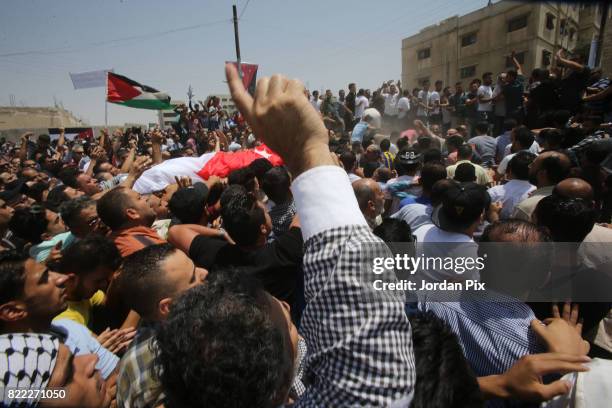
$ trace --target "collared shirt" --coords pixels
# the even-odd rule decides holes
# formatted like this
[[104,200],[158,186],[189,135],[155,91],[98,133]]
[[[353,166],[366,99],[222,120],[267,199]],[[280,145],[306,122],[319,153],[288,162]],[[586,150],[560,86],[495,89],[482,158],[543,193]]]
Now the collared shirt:
[[508,298],[507,301],[488,301],[472,299],[466,299],[460,302],[419,302],[419,308],[424,311],[431,311],[448,325],[458,337],[466,358],[476,377],[499,374],[505,372],[519,359],[524,355],[545,352],[545,348],[538,340],[530,325],[536,317],[528,305],[517,300],[512,300]]
[[288,230],[290,226],[294,216],[296,214],[295,203],[293,199],[283,204],[276,204],[269,210],[269,214],[271,218],[272,222],[273,234],[277,237],[282,234]]
[[455,164],[447,167],[447,174],[448,178],[453,179],[454,177],[457,166],[463,163],[468,163],[472,164],[475,168],[476,177],[476,181],[478,184],[485,185],[491,183],[491,178],[488,173],[484,168],[477,164],[472,163],[470,160],[460,160]]
[[306,365],[307,390],[303,397],[296,402],[295,407],[346,406],[387,406],[406,397],[408,406],[415,381],[415,369],[410,324],[404,311],[402,295],[396,300],[363,302],[363,298],[371,293],[371,286],[363,278],[360,266],[373,263],[374,257],[391,256],[390,250],[371,232],[360,210],[352,189],[343,170],[335,166],[322,166],[308,170],[296,178],[291,187],[301,221],[305,244],[304,269],[304,287],[306,304],[300,330],[308,346]]
[[154,323],[142,323],[138,330],[138,334],[121,359],[119,363],[119,369],[117,379],[117,392],[116,399],[118,407],[123,408],[140,408],[155,407],[163,403],[165,397],[157,372],[155,365],[155,354],[154,349],[156,342],[154,335]]
[[516,218],[527,221],[531,221],[532,215],[536,207],[540,200],[547,196],[551,195],[554,188],[554,186],[552,185],[536,189],[529,194],[529,197],[519,203],[515,208],[512,214],[511,218]]
[[161,239],[155,230],[151,228],[143,226],[138,226],[130,228],[119,230],[112,233],[110,237],[114,242],[122,257],[126,257],[139,250],[151,245],[161,244],[166,242],[165,240]]
[[502,185],[491,187],[488,191],[492,202],[502,202],[503,206],[500,215],[500,219],[506,219],[510,217],[516,205],[527,198],[528,198],[530,192],[534,191],[536,187],[531,184],[526,180],[521,180],[513,179]]

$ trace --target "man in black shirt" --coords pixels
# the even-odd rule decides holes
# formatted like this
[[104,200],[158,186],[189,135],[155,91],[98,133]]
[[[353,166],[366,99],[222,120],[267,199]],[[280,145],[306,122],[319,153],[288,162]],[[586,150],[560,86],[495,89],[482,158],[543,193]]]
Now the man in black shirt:
[[350,131],[353,129],[355,122],[354,117],[356,97],[356,84],[351,82],[348,86],[349,92],[345,99],[345,104],[346,110],[344,119],[345,121],[345,125],[346,131]]
[[196,225],[176,225],[169,229],[168,241],[189,255],[197,266],[205,268],[214,273],[215,268],[231,266],[241,267],[242,271],[259,279],[269,293],[281,300],[287,301],[292,307],[292,313],[301,309],[297,304],[302,296],[297,288],[301,278],[301,269],[303,254],[303,240],[297,217],[293,220],[289,230],[270,243],[265,243],[272,229],[271,219],[263,204],[257,200],[253,194],[243,189],[239,191],[232,191],[231,197],[221,197],[221,212],[224,228],[236,244],[229,243],[218,230],[206,229]]

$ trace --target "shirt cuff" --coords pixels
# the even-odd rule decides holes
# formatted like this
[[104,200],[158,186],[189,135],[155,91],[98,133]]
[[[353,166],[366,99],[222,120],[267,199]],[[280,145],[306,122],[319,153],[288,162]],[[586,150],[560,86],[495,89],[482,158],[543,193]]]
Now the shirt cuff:
[[300,221],[304,241],[315,235],[327,230],[338,227],[350,225],[368,225],[360,210],[347,174],[342,168],[335,166],[319,166],[304,172],[294,180],[291,187]]

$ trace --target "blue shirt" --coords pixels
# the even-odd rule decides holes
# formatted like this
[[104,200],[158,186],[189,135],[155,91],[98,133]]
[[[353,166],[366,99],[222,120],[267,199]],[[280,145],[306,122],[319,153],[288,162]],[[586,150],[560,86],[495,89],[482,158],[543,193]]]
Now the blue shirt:
[[44,262],[48,257],[55,246],[61,241],[62,243],[62,249],[64,249],[71,245],[76,241],[76,237],[70,232],[67,232],[56,235],[49,240],[44,241],[38,244],[31,247],[29,251],[30,257],[34,259],[38,262]]
[[356,124],[352,132],[351,137],[351,141],[357,141],[361,142],[368,129],[368,125],[365,121],[360,121],[360,122]]

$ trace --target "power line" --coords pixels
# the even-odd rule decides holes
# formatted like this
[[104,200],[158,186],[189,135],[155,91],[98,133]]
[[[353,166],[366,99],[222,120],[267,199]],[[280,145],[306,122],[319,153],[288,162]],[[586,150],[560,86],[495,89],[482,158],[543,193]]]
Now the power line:
[[239,16],[239,19],[241,19],[243,15],[246,10],[246,9],[249,4],[250,0],[247,0]]

